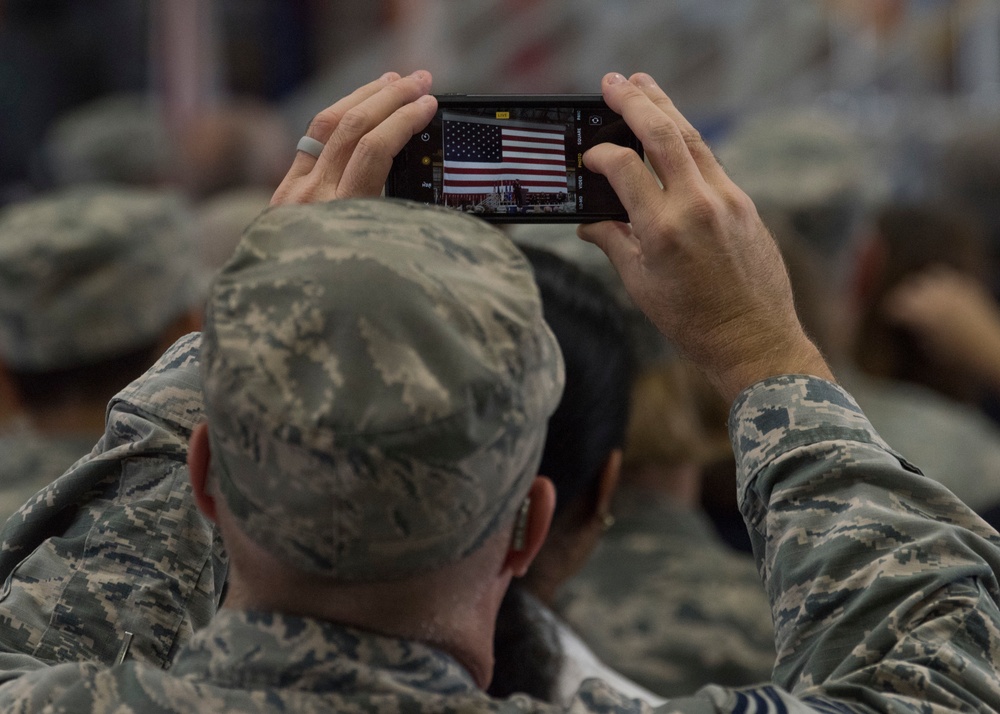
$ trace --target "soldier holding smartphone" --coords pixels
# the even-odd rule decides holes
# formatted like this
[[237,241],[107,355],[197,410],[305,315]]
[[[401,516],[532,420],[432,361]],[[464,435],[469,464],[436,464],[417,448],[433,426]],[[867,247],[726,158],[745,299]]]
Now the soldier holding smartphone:
[[[491,678],[490,643],[497,605],[510,578],[524,573],[545,536],[553,505],[551,483],[533,473],[541,426],[557,399],[562,375],[523,263],[492,228],[460,213],[356,196],[378,196],[394,156],[436,110],[428,74],[385,75],[319,115],[273,204],[332,202],[313,206],[275,208],[260,217],[215,285],[205,335],[187,338],[112,404],[104,449],[7,524],[0,572],[8,581],[0,607],[1,701],[11,711],[113,711],[276,711],[365,709],[550,711],[552,706],[522,698],[495,702],[480,691]],[[604,77],[603,96],[642,140],[653,173],[632,149],[601,143],[582,158],[613,185],[632,223],[600,222],[579,230],[608,254],[637,305],[733,403],[729,424],[738,461],[740,498],[775,617],[778,658],[773,683],[738,691],[712,686],[664,705],[663,712],[759,712],[986,711],[1000,709],[999,537],[962,504],[887,448],[843,389],[798,323],[780,254],[749,199],[730,181],[695,131],[648,75]],[[186,604],[194,581],[209,601],[212,533],[201,524],[195,506],[221,529],[230,560],[228,599],[208,623],[196,622]],[[647,711],[648,706],[589,679],[571,706],[576,711]],[[65,502],[73,485],[81,520],[62,538],[45,539],[58,525],[45,511]],[[159,551],[136,549],[139,535],[169,539]],[[192,491],[179,487],[186,434]],[[484,378],[465,390],[461,380],[474,373]],[[190,640],[174,658],[176,639]]]

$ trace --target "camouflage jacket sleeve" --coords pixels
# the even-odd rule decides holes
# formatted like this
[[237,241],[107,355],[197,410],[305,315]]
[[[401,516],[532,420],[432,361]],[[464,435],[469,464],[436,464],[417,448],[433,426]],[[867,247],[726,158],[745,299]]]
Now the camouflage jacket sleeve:
[[198,513],[190,492],[186,462],[187,440],[203,414],[198,363],[200,336],[191,334],[178,342],[144,375],[118,394],[109,405],[104,436],[91,454],[25,504],[3,527],[0,555],[0,680],[16,677],[16,672],[62,662],[90,660],[111,664],[127,649],[129,658],[166,667],[177,648],[214,614],[226,573],[224,555],[213,527]]
[[730,430],[739,466],[739,497],[775,619],[777,658],[773,686],[737,692],[711,687],[700,692],[722,711],[763,711],[798,710],[804,704],[817,711],[901,712],[1000,711],[1000,593],[995,574],[1000,571],[1000,538],[956,498],[888,448],[847,393],[829,382],[809,377],[787,376],[760,382],[740,396],[730,415]]

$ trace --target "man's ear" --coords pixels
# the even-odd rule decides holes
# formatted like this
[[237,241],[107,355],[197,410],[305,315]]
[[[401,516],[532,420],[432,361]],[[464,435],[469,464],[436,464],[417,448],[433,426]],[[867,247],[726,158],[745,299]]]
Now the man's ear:
[[543,476],[538,476],[534,481],[523,505],[516,517],[511,543],[504,564],[504,569],[510,571],[514,577],[523,577],[544,543],[550,527],[555,506],[556,495],[554,486],[550,480]]
[[198,509],[212,522],[216,522],[216,505],[214,496],[209,493],[207,486],[211,455],[207,423],[202,423],[195,428],[189,441],[189,447],[187,460],[193,493]]

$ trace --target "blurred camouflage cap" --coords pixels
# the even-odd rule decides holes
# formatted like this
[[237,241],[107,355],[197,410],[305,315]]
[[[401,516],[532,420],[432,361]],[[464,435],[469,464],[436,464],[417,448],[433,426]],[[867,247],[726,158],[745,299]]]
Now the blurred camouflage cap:
[[235,253],[214,281],[208,304],[203,341],[203,375],[213,468],[221,493],[243,530],[261,545],[302,569],[349,581],[388,580],[455,561],[476,550],[500,525],[511,522],[537,471],[549,417],[561,397],[564,369],[557,343],[543,319],[538,291],[526,259],[503,234],[477,219],[454,211],[399,201],[370,199],[268,209],[249,227]]
[[768,112],[753,118],[736,128],[720,145],[716,154],[734,181],[755,201],[792,208],[808,207],[835,201],[876,203],[888,191],[888,178],[873,158],[874,147],[842,119],[821,111],[795,109]]
[[204,288],[195,253],[193,216],[183,198],[173,193],[114,187],[74,187],[0,210],[0,357],[17,370],[42,371],[72,367],[114,357],[154,342],[173,321],[203,300]]
[[159,184],[173,176],[176,170],[177,148],[160,116],[160,109],[147,97],[137,94],[114,94],[86,103],[59,117],[48,132],[43,145],[43,156],[51,177],[57,185],[63,186],[81,183],[102,182],[150,186]]

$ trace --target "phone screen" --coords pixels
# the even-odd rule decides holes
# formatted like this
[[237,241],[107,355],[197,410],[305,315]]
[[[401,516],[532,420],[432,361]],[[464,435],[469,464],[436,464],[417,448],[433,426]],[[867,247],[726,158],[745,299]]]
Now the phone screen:
[[455,208],[495,222],[585,222],[610,219],[628,221],[627,214],[605,178],[586,169],[581,158],[588,148],[605,141],[631,147],[641,154],[641,146],[623,120],[596,95],[518,96],[440,95],[438,112],[427,129],[415,135],[395,160],[386,188],[386,195]]

